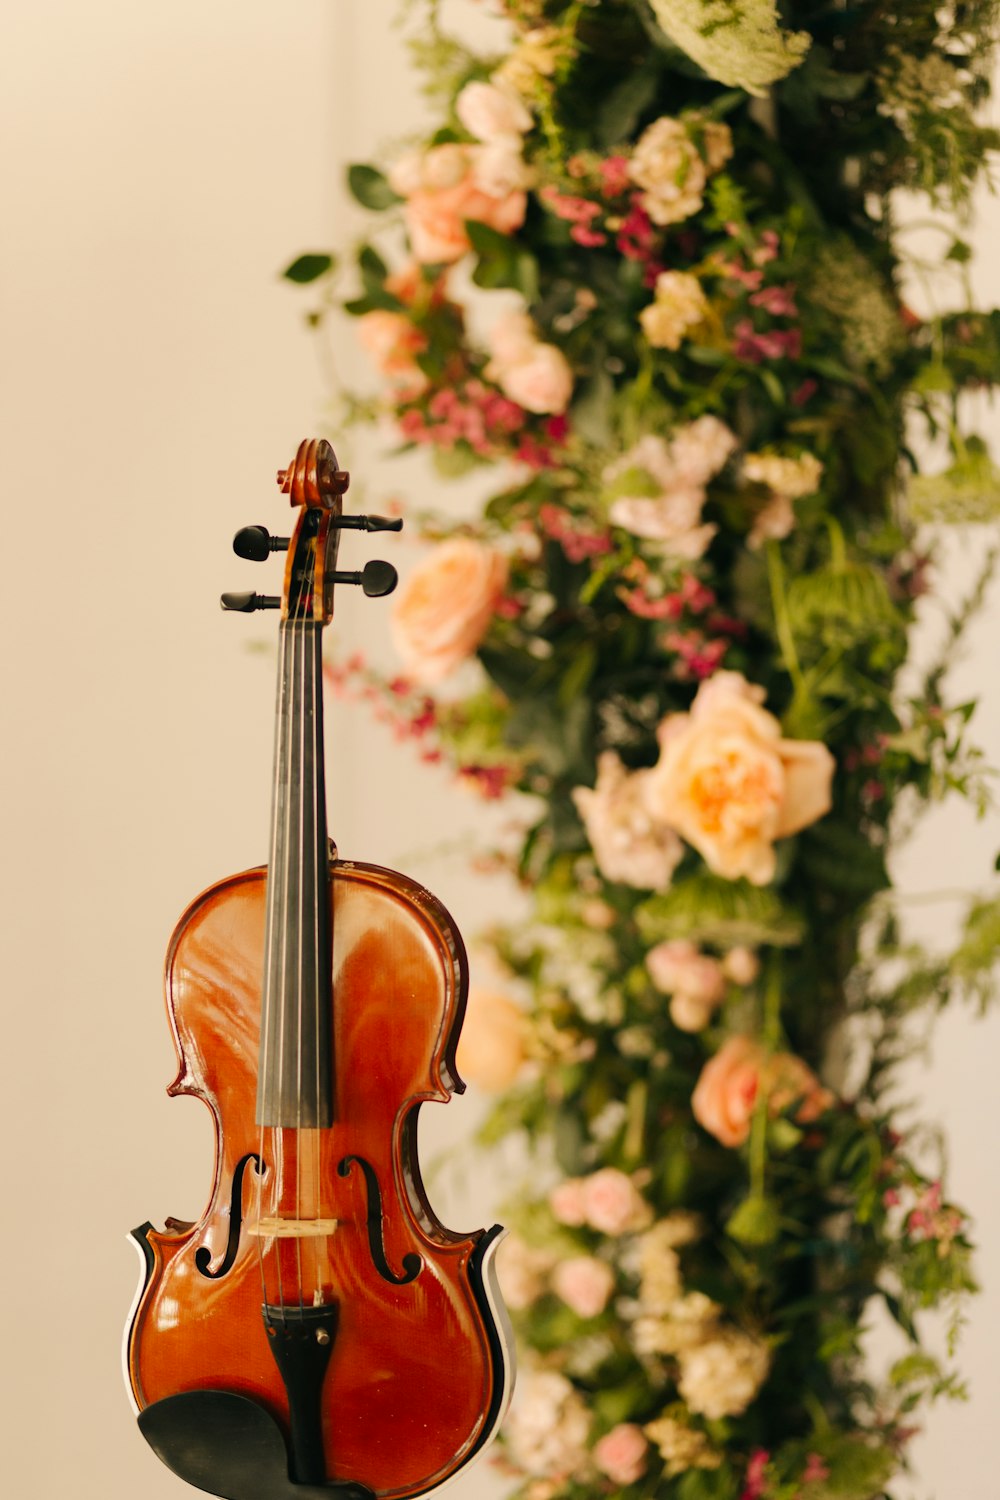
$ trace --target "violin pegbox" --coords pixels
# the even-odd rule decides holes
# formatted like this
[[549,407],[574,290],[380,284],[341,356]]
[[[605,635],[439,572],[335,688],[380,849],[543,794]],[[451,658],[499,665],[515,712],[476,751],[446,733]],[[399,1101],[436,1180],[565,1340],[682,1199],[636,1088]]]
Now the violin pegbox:
[[280,607],[282,619],[311,620],[325,626],[333,616],[335,584],[360,585],[367,597],[382,597],[392,592],[399,578],[393,565],[373,559],[360,571],[338,571],[336,565],[341,531],[348,529],[371,531],[401,531],[403,523],[399,518],[343,514],[342,501],[351,479],[347,471],[340,468],[332,446],[326,439],[312,439],[301,442],[290,466],[277,472],[277,483],[299,514],[291,538],[271,537],[264,526],[245,526],[235,536],[233,546],[239,557],[262,562],[274,551],[288,551],[281,598],[250,593],[226,593],[221,599],[223,609],[243,612]]

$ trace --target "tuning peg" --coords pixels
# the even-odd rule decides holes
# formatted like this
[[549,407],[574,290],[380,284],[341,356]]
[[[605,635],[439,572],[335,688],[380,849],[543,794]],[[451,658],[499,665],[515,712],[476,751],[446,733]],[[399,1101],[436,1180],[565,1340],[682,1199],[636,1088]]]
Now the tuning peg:
[[387,531],[398,532],[403,529],[403,520],[399,518],[392,518],[375,515],[341,515],[333,519],[333,525],[339,529],[358,529],[370,532]]
[[281,602],[279,597],[261,595],[251,592],[231,592],[222,594],[220,601],[223,610],[249,613],[259,610],[280,608]]
[[245,526],[236,533],[233,542],[233,550],[240,557],[250,560],[265,560],[271,552],[288,550],[290,538],[272,537],[264,526],[258,525]]
[[370,560],[361,571],[336,571],[329,576],[333,582],[360,585],[367,597],[379,597],[387,595],[393,591],[398,581],[397,570],[390,563],[380,560]]

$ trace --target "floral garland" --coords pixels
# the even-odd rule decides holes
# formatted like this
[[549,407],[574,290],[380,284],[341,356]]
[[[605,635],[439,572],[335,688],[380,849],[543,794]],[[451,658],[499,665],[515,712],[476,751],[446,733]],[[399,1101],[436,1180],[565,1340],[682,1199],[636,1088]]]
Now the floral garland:
[[[933,956],[902,937],[886,857],[919,806],[950,792],[985,805],[983,765],[966,732],[971,710],[944,697],[945,665],[985,590],[996,548],[918,689],[899,692],[909,629],[933,564],[934,524],[996,520],[1000,480],[981,439],[963,429],[961,394],[997,381],[1000,316],[969,309],[960,215],[998,137],[979,123],[1000,15],[997,0],[853,0],[505,0],[510,42],[502,56],[481,58],[442,32],[431,4],[415,46],[443,112],[440,129],[387,166],[350,168],[352,193],[381,220],[345,267],[326,254],[302,255],[285,274],[324,289],[322,312],[343,305],[383,378],[382,397],[345,414],[382,417],[447,475],[504,464],[497,491],[472,523],[423,518],[431,549],[403,585],[392,619],[403,672],[385,680],[357,657],[329,664],[329,675],[489,798],[517,791],[530,811],[514,866],[533,901],[533,921],[494,933],[507,990],[473,996],[460,1066],[499,1096],[483,1145],[520,1130],[551,1180],[518,1196],[503,1274],[525,1354],[520,1393],[502,1439],[503,1462],[523,1499],[867,1500],[887,1493],[921,1401],[960,1390],[957,1376],[922,1347],[916,1316],[973,1290],[966,1216],[948,1199],[918,1124],[896,1117],[891,1086],[913,1013],[957,999],[991,1000],[1000,902],[971,899],[957,952]],[[889,1309],[908,1345],[881,1386],[866,1377],[860,1344],[864,1310],[875,1299]],[[929,268],[908,257],[891,196],[900,187],[926,193],[944,251]],[[927,272],[956,279],[960,310],[911,312],[900,287]],[[490,324],[484,340],[470,334],[468,277]]]

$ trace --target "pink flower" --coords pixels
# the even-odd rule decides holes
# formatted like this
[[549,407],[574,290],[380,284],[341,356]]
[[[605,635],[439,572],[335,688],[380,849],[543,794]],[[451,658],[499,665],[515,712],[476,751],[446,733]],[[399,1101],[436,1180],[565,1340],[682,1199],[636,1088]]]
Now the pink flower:
[[425,154],[413,153],[400,160],[388,176],[393,189],[406,198],[404,217],[413,253],[421,263],[448,263],[459,259],[470,247],[464,223],[472,219],[507,235],[522,225],[527,207],[525,166],[517,150],[502,141],[487,146],[450,143],[430,148]]
[[714,959],[699,952],[695,945],[685,939],[661,942],[647,953],[646,965],[656,987],[667,994],[683,993],[704,1006],[713,1007],[720,1003],[725,993],[725,979],[721,965]]
[[766,1468],[770,1460],[770,1454],[766,1450],[758,1449],[751,1455],[745,1475],[745,1487],[739,1500],[761,1500],[766,1495],[767,1485]]
[[645,782],[646,803],[655,821],[675,830],[698,850],[714,872],[732,880],[743,876],[761,886],[773,878],[775,866],[774,841],[795,833],[823,816],[830,809],[834,759],[820,742],[783,739],[778,721],[761,706],[765,692],[735,672],[719,672],[700,686],[688,715],[670,715],[660,726],[661,755]]
[[396,599],[391,616],[391,631],[394,643],[411,675],[420,683],[433,683],[444,677],[475,650],[489,626],[507,581],[507,560],[488,547],[467,538],[455,538],[440,545],[411,572]]
[[617,197],[624,193],[629,185],[628,158],[622,155],[615,155],[604,159],[598,163],[598,171],[602,180],[602,189],[606,197]]
[[608,1235],[619,1235],[630,1229],[643,1227],[649,1220],[649,1209],[631,1178],[616,1168],[607,1167],[583,1179],[583,1205],[586,1222],[592,1227]]
[[803,1482],[821,1482],[829,1478],[831,1471],[819,1455],[811,1452],[807,1457],[806,1467],[801,1475]]
[[555,1268],[552,1275],[552,1286],[557,1295],[581,1318],[588,1319],[598,1316],[605,1308],[614,1286],[614,1273],[606,1263],[590,1256],[580,1256],[561,1261]]
[[593,1450],[594,1463],[615,1484],[623,1486],[635,1483],[642,1475],[646,1467],[649,1446],[640,1428],[634,1424],[619,1424],[598,1441]]
[[752,306],[759,307],[772,316],[796,317],[799,313],[794,298],[794,285],[790,283],[782,287],[772,285],[756,292],[748,298]]

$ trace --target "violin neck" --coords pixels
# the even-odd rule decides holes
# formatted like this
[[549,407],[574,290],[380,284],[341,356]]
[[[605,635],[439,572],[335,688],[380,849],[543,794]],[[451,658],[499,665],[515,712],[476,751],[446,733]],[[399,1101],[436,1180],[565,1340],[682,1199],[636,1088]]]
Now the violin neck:
[[270,855],[267,878],[266,922],[257,1107],[258,1125],[324,1129],[333,1123],[329,862],[326,818],[323,739],[321,623],[292,618],[281,623],[280,636]]

